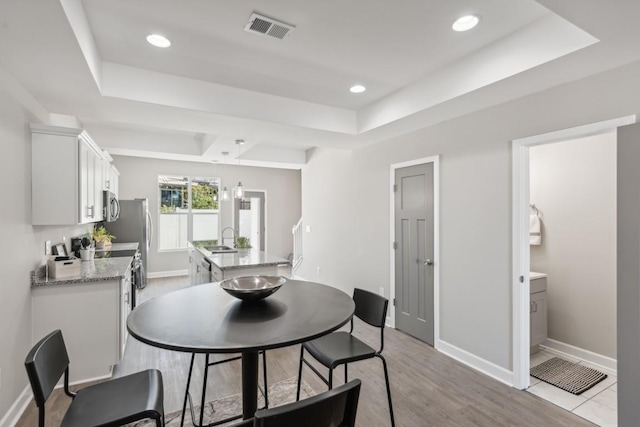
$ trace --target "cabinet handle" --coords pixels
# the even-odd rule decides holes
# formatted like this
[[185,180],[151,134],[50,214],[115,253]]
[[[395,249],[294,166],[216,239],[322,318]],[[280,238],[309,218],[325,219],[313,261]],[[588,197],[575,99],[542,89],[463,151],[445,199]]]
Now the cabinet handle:
[[428,259],[426,261],[425,259],[424,265],[427,266],[432,266],[433,264],[432,260]]
[[124,302],[128,304],[129,302],[129,292],[126,292],[124,296]]
[[537,312],[537,303],[534,301],[532,302],[533,306],[533,311],[534,313]]
[[534,303],[530,302],[530,314],[533,313],[533,304]]
[[110,181],[108,180],[106,180],[105,184],[105,188],[108,189],[110,189]]
[[200,265],[195,266],[197,267],[196,272],[199,273],[200,273]]
[[90,206],[87,206],[87,217],[93,218],[94,216],[94,205]]

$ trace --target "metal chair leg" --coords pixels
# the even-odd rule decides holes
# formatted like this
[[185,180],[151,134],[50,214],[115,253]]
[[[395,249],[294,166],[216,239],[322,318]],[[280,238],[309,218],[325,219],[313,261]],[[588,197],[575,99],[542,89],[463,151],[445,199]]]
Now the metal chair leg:
[[391,427],[395,427],[395,422],[392,404],[390,385],[387,366],[386,361],[382,355],[378,354],[376,356],[382,360],[384,371],[386,385],[388,400],[391,423]]
[[301,346],[300,359],[299,364],[298,377],[297,384],[296,401],[300,401],[301,381],[302,370],[303,364],[303,360],[304,348],[305,347]]
[[267,375],[267,373],[266,350],[262,352],[263,360],[263,382],[264,390],[265,408],[269,408],[268,390]]
[[344,373],[345,385],[348,381],[348,373],[347,368],[348,364],[346,362],[344,365]]
[[331,390],[333,386],[333,367],[329,368],[328,384],[329,390]]

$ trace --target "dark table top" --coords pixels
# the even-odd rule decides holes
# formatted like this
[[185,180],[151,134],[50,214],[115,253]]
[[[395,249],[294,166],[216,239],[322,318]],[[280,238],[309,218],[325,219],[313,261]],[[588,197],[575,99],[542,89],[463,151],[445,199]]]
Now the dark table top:
[[153,346],[172,350],[199,353],[231,353],[264,350],[292,345],[319,337],[335,330],[347,323],[354,313],[355,305],[351,297],[338,289],[317,283],[294,280],[287,280],[280,290],[265,299],[257,302],[243,302],[228,294],[216,282],[183,289],[148,301],[135,308],[128,318],[127,327],[131,335],[143,342]]

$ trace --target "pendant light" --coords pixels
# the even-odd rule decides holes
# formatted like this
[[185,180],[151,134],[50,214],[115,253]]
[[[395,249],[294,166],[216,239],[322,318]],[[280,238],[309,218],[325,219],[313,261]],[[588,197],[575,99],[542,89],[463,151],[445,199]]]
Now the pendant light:
[[235,189],[235,198],[240,199],[242,199],[244,195],[244,189],[241,182],[240,181]]
[[[242,199],[244,196],[244,188],[241,182],[239,180],[238,184],[234,190],[234,197],[237,199]],[[242,139],[237,139],[235,142],[238,147],[238,165],[240,161],[240,146],[244,144],[245,141]]]
[[[218,186],[218,191],[213,193],[213,195],[212,197],[214,202],[216,202],[218,201],[219,189],[219,184]],[[215,166],[219,161],[214,159],[215,160],[211,160],[212,165],[214,166],[213,171],[213,175],[215,176],[216,169]]]
[[[229,194],[229,192],[226,186],[223,186],[221,197],[222,202],[223,201],[227,201],[230,199]],[[226,166],[226,159],[229,153],[230,152],[225,151],[220,153],[224,156],[224,163]]]

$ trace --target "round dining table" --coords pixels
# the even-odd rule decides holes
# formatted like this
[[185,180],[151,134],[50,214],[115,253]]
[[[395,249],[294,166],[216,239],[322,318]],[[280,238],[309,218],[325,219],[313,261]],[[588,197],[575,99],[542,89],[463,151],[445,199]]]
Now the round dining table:
[[280,289],[268,297],[258,301],[242,301],[228,294],[216,282],[193,286],[152,299],[136,307],[127,318],[127,328],[130,334],[140,341],[152,346],[175,351],[194,353],[241,353],[242,363],[242,419],[252,418],[257,408],[258,384],[258,355],[260,351],[284,347],[315,339],[338,329],[349,321],[354,313],[355,305],[351,297],[339,289],[318,283],[287,279]]

